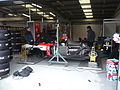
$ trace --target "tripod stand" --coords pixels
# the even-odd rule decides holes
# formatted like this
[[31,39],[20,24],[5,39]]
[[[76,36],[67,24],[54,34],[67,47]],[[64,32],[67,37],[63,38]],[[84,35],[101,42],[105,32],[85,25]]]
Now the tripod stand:
[[[60,55],[58,48],[59,50],[59,24],[57,19],[57,30],[56,34],[57,40],[57,46],[55,51],[55,55],[48,61],[50,64],[55,63],[61,63],[67,65],[68,65],[68,62],[64,59],[62,55]],[[57,58],[57,60],[54,60],[54,58]],[[62,60],[63,61],[60,61],[60,57]]]

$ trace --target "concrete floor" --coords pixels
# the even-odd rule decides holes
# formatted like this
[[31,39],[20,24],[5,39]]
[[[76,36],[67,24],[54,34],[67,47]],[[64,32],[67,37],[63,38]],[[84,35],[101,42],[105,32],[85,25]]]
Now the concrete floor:
[[19,70],[24,67],[28,66],[28,65],[22,64],[17,64],[16,62],[20,59],[19,56],[16,56],[11,62],[11,67],[10,76],[1,80],[0,81],[0,90],[116,90],[116,81],[112,82],[107,80],[106,77],[106,73],[103,71],[90,70],[82,69],[78,69],[78,67],[80,63],[80,61],[69,60],[69,65],[70,66],[66,67],[62,64],[55,64],[49,65],[47,61],[48,61],[47,59],[43,60],[40,62],[34,65],[30,65],[29,66],[33,68],[34,72],[30,74],[30,76],[23,78],[18,77],[14,78],[13,77],[12,75],[14,71]]

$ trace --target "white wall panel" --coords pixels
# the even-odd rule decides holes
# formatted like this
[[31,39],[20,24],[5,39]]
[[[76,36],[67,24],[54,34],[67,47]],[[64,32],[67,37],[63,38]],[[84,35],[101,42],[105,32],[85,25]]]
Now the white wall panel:
[[87,38],[87,26],[91,26],[93,30],[94,30],[96,34],[96,38],[101,35],[102,29],[102,25],[98,24],[92,24],[88,25],[72,25],[73,31],[73,39],[74,41],[78,41],[78,38],[81,37],[82,39]]

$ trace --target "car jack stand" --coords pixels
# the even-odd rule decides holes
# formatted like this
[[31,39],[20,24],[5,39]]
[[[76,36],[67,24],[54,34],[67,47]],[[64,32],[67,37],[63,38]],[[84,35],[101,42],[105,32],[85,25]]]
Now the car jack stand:
[[[62,57],[64,56],[62,56],[58,53],[56,53],[48,62],[50,63],[48,64],[56,63],[60,63],[65,64],[66,67],[68,64],[68,62]],[[57,60],[54,60],[54,58],[56,58],[57,56]],[[61,58],[63,61],[58,60]]]
[[[59,28],[58,18],[57,20],[57,30],[56,34],[57,40],[57,45],[56,49],[55,54],[48,62],[49,62],[49,64],[56,63],[60,63],[65,64],[66,67],[68,64],[68,62],[64,59],[62,55],[60,55],[59,51],[58,53],[59,43],[59,30],[58,32]],[[57,60],[54,60],[54,58],[56,58],[57,56]],[[61,57],[62,61],[59,60]]]
[[28,58],[27,53],[27,52],[26,48],[23,48],[22,46],[21,52],[21,56],[20,60],[16,63],[20,64],[24,64],[33,65],[39,62],[40,62],[40,60],[34,57]]

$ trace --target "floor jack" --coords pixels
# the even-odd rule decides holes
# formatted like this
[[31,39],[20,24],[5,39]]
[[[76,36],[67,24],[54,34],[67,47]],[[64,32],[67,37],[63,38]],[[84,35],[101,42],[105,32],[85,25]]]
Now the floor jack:
[[89,64],[88,62],[88,67],[95,68],[97,68],[98,64],[97,66],[96,57],[98,56],[97,52],[96,52],[94,47],[93,46],[89,54],[90,60]]
[[96,52],[94,47],[92,47],[90,54],[89,52],[90,62],[88,62],[88,67],[78,67],[77,69],[91,70],[97,71],[101,72],[102,70],[102,68],[98,68],[98,63],[97,65],[96,59],[98,55],[97,52]]
[[18,60],[18,64],[28,64],[33,65],[39,62],[40,60],[35,59],[35,60],[31,58],[28,58],[28,54],[27,56],[28,51],[26,47],[23,45],[21,49],[21,57],[19,61]]

